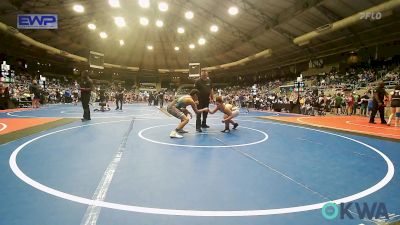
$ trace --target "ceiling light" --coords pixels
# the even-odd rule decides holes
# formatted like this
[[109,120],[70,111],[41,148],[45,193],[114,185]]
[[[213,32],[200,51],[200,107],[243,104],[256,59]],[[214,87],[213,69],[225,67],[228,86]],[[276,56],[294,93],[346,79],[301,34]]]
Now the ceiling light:
[[89,22],[88,27],[90,30],[95,30],[96,29],[96,25],[91,23],[90,24]]
[[74,5],[73,8],[73,10],[79,13],[83,13],[84,11],[84,7],[81,5]]
[[175,46],[174,49],[175,51],[179,51],[181,49],[177,46]]
[[126,23],[123,17],[114,17],[114,21],[117,26],[120,27],[125,27],[126,25]]
[[185,31],[186,30],[182,27],[179,27],[177,30],[178,33],[183,34]]
[[194,44],[190,44],[189,47],[190,49],[194,49],[195,47],[195,45]]
[[140,6],[140,7],[145,8],[149,8],[150,6],[150,1],[148,0],[139,0],[138,2]]
[[125,40],[119,40],[120,47],[121,46],[123,46],[125,44],[124,41]]
[[156,22],[156,26],[161,28],[161,26],[162,28],[164,24],[162,20],[157,20]]
[[187,11],[185,14],[185,18],[189,20],[193,18],[194,16],[193,12],[191,11]]
[[147,48],[149,50],[153,50],[153,46],[152,45],[148,45]]
[[100,32],[100,37],[104,39],[108,37],[108,35],[104,32]]
[[140,17],[140,24],[144,26],[147,26],[149,24],[149,20],[145,17]]
[[198,39],[198,44],[200,45],[204,45],[206,43],[206,39],[202,37]]
[[168,4],[165,2],[160,2],[158,5],[159,10],[163,12],[167,11],[168,9]]
[[120,3],[119,0],[110,0],[108,1],[110,6],[114,8],[119,8],[120,7]]
[[234,6],[233,6],[228,9],[228,13],[231,15],[235,15],[238,14],[238,8]]
[[216,33],[219,29],[217,25],[213,25],[210,27],[210,31],[215,33],[215,31]]

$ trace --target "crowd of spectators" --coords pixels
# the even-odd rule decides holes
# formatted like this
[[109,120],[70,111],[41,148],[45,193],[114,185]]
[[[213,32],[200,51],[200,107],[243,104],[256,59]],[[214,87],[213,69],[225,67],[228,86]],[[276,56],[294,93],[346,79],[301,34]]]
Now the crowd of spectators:
[[[240,107],[251,108],[259,110],[270,110],[288,112],[295,112],[297,105],[298,112],[307,115],[323,115],[330,113],[341,115],[367,115],[372,105],[372,90],[376,81],[384,81],[388,84],[395,84],[399,82],[399,67],[388,69],[384,67],[378,70],[359,68],[350,70],[343,74],[333,71],[327,74],[320,74],[304,78],[304,82],[308,84],[300,93],[300,97],[292,88],[281,89],[282,85],[291,87],[295,80],[286,79],[276,79],[248,86],[213,87],[215,95],[223,96],[225,100]],[[98,81],[92,93],[92,102],[98,101],[100,90],[104,90],[107,101],[115,101],[115,96],[122,88],[124,103],[146,102],[150,105],[161,105],[165,102],[170,102],[176,97],[189,92],[190,87],[180,89],[176,92],[171,90],[151,91],[139,91],[134,88],[126,88],[120,83],[108,81]],[[47,77],[45,82],[39,79],[40,92],[39,97],[41,103],[77,103],[80,97],[78,81],[64,77]],[[6,100],[19,107],[30,107],[34,96],[32,92],[33,81],[37,79],[23,72],[15,77],[15,82],[8,85],[0,84],[1,109],[7,108]]]
[[[47,102],[51,99],[54,100],[57,98],[59,102],[63,100],[64,93],[61,92],[69,89],[68,80],[64,79],[57,78],[48,79],[45,81],[39,80],[26,73],[22,73],[14,77],[14,82],[7,84],[3,84],[3,86],[7,85],[8,93],[8,99],[5,99],[4,106],[5,108],[10,107],[32,107],[32,101],[34,98],[38,99],[41,103]],[[35,92],[36,97],[34,95]]]
[[[1,109],[4,109],[18,107],[35,107],[35,98],[39,100],[40,104],[71,103],[77,103],[80,98],[79,81],[62,76],[63,77],[46,77],[46,79],[39,79],[26,73],[22,73],[15,76],[14,82],[5,84],[1,83],[1,105]],[[96,84],[92,94],[92,101],[94,102],[98,101],[100,89],[106,89],[107,100],[114,101],[118,86],[116,83],[107,83],[101,82],[101,84]],[[145,93],[136,93],[132,90],[124,90],[124,98],[127,103],[139,102],[146,101],[148,97]]]
[[323,115],[330,113],[340,115],[356,115],[369,116],[372,109],[372,105],[373,91],[377,82],[383,81],[387,84],[387,88],[392,88],[400,82],[400,70],[398,66],[389,70],[385,67],[379,70],[359,68],[350,70],[341,76],[338,72],[331,72],[328,74],[321,74],[305,78],[304,81],[309,84],[304,88],[299,97],[293,89],[278,89],[283,84],[294,84],[295,80],[287,82],[283,82],[279,80],[270,81],[265,84],[256,84],[252,86],[236,86],[217,89],[218,95],[225,97],[226,101],[241,107],[253,108],[259,110],[268,110],[290,112],[296,111],[295,106],[299,106],[300,110],[296,112],[306,115]]

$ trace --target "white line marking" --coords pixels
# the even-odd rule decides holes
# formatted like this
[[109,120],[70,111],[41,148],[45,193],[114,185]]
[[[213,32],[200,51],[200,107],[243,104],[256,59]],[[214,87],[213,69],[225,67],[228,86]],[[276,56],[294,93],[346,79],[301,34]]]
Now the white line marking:
[[[170,118],[160,117],[156,117],[142,116],[145,115],[155,115],[158,113],[156,113],[152,114],[133,115],[129,115],[113,116],[93,116],[90,118],[95,119],[104,119],[119,118],[124,119],[122,118],[127,118],[131,117],[149,119],[168,119]],[[11,114],[6,114],[13,117],[26,118],[60,118],[60,116],[26,116]],[[64,118],[77,118],[79,119],[83,117],[77,116],[69,116],[67,117],[61,117]]]
[[313,141],[308,139],[300,138],[295,138],[298,140],[305,141],[315,144],[320,145],[325,145],[322,143]]
[[[130,133],[133,127],[134,119],[132,119],[128,129],[124,135],[121,143],[119,147],[112,160],[105,171],[101,180],[93,195],[92,199],[96,201],[104,201],[106,196],[114,174],[118,166],[126,147],[126,144]],[[82,220],[81,225],[93,225],[97,224],[97,221],[101,211],[101,207],[94,205],[90,205],[87,209],[85,214]]]
[[[317,191],[316,191],[312,189],[306,185],[292,178],[291,177],[267,164],[266,163],[259,160],[250,154],[248,153],[246,153],[238,149],[234,148],[232,148],[233,150],[254,161],[264,167],[273,171],[277,173],[283,177],[293,182],[303,188],[307,190],[325,200],[330,201],[330,199]],[[349,212],[355,215],[357,215],[359,214],[352,212],[350,209]],[[223,143],[225,143],[224,142],[217,138],[216,139],[218,140]],[[371,221],[369,220],[365,220],[364,218],[364,221]]]
[[347,125],[348,124],[359,126],[371,128],[380,129],[391,130],[395,130],[400,131],[400,129],[394,128],[385,127],[375,126],[364,125],[362,124],[354,123],[351,121],[346,121]]
[[342,129],[342,131],[347,131],[355,133],[372,134],[376,136],[377,135],[384,135],[389,136],[400,137],[400,135],[394,134],[380,133],[374,132],[370,132],[357,130],[341,128],[328,126],[318,124],[309,122],[302,121],[304,120],[301,119],[310,118],[312,117],[299,117],[301,118],[297,118],[297,121],[301,123],[311,125],[317,127],[325,128],[329,128],[337,130],[339,133]]
[[[315,191],[304,184],[300,183],[284,173],[281,172],[269,165],[259,160],[253,156],[236,148],[233,148],[231,149],[246,157],[254,161],[260,165],[269,169],[283,177],[291,181],[309,191],[317,195],[323,199],[329,201],[330,199],[319,193],[320,192]],[[217,138],[214,139],[216,139],[222,143],[225,144],[223,141]]]
[[[11,154],[9,162],[10,167],[16,176],[26,183],[37,189],[52,195],[71,201],[83,204],[92,205],[118,210],[142,213],[167,215],[184,216],[209,217],[229,217],[252,216],[272,215],[293,213],[321,209],[328,201],[314,204],[283,208],[256,210],[220,211],[183,210],[172,209],[154,208],[120,204],[102,201],[98,201],[78,196],[59,191],[44,185],[32,179],[22,172],[18,166],[16,160],[18,153],[27,145],[37,140],[50,135],[68,130],[75,129],[85,126],[89,126],[127,121],[128,120],[123,120],[119,121],[115,121],[84,125],[64,129],[48,133],[37,137],[28,141],[21,145]],[[318,132],[328,134],[346,139],[355,142],[372,150],[379,154],[385,161],[387,165],[387,173],[380,181],[371,187],[365,190],[355,194],[338,199],[332,201],[337,204],[354,201],[367,196],[381,189],[389,183],[393,177],[395,171],[394,166],[390,159],[384,154],[375,148],[362,142],[348,137],[333,133],[310,128],[280,123],[246,120],[239,120],[243,121],[268,124],[274,124],[283,126],[294,127]]]
[[[133,111],[137,111],[142,112],[140,111],[154,112],[150,114],[158,114],[158,111],[150,109],[130,109],[126,111],[116,111],[112,110],[103,112],[97,111],[99,112],[93,112],[93,111],[90,113],[96,114],[100,114],[104,113],[111,114],[118,114],[116,115],[123,113],[127,113]],[[82,114],[82,112],[74,111],[62,111],[59,113],[64,114]],[[145,115],[149,115],[149,114],[145,114]],[[132,115],[134,114],[129,114]],[[142,115],[144,114],[139,114]]]
[[263,142],[267,140],[268,138],[268,134],[262,131],[252,128],[241,126],[240,128],[256,131],[264,135],[264,138],[258,141],[253,142],[244,144],[228,145],[230,146],[222,145],[188,145],[171,143],[163,142],[150,139],[151,138],[144,137],[143,132],[147,131],[148,130],[160,127],[171,126],[176,126],[176,124],[168,124],[166,125],[159,125],[146,128],[139,131],[138,136],[143,139],[150,142],[163,145],[176,146],[181,147],[200,148],[223,148],[236,147],[240,147],[258,144]]
[[360,156],[371,158],[374,159],[378,159],[376,157],[370,156],[366,154],[363,154],[358,152],[354,152],[352,153]]
[[3,123],[0,123],[0,125],[3,127],[0,128],[0,132],[4,130],[8,127],[7,124]]
[[[91,112],[92,116],[91,118],[94,119],[99,119],[118,118],[136,117],[149,116],[156,115],[160,114],[157,112],[146,114],[142,114],[138,115],[134,114],[123,115],[113,116],[96,116],[96,114],[108,113],[106,112],[101,112],[97,113]],[[18,115],[14,114],[11,112],[6,114],[13,117],[24,118],[57,118],[61,117],[66,118],[81,118],[83,117],[77,116],[66,116],[68,117],[62,116],[42,116],[24,115]],[[64,115],[69,115],[66,113],[64,113]],[[75,113],[78,114],[83,114],[81,113]]]

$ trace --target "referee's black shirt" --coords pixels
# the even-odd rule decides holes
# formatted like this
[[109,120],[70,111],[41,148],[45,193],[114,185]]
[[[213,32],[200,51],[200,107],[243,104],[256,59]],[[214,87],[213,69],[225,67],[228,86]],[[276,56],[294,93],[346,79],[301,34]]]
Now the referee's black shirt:
[[211,80],[208,78],[205,80],[204,80],[200,78],[195,83],[195,88],[200,92],[198,97],[202,100],[209,100],[212,88],[213,88]]
[[[93,89],[93,82],[90,78],[88,79],[82,79],[81,82],[80,87],[83,88],[88,88]],[[81,90],[81,95],[89,95],[91,94],[91,90]]]
[[[382,103],[383,103],[385,95],[386,95],[386,92],[384,87],[377,87],[375,90],[375,91],[378,96],[379,101]],[[376,104],[378,104],[377,100],[375,99],[377,98],[373,98],[373,102]]]

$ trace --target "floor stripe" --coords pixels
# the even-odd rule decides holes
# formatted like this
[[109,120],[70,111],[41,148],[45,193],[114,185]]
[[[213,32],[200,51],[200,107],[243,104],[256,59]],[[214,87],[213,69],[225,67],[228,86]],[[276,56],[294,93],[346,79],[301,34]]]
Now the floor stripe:
[[14,126],[9,126],[8,129],[4,130],[3,134],[0,135],[0,146],[22,138],[33,134],[48,130],[71,123],[76,121],[76,119],[69,118],[67,119],[60,119],[41,124],[38,124],[30,127],[26,127],[26,128],[13,131],[13,127],[17,126],[15,122],[8,123]]
[[158,110],[162,112],[169,117],[174,117],[172,115],[167,112],[167,108],[162,107],[164,108],[156,107]]
[[355,123],[354,123],[351,121],[346,121],[347,124],[351,124],[352,125],[365,127],[377,129],[392,130],[399,130],[400,132],[400,129],[393,127],[395,128],[391,127],[393,128],[386,127],[372,126],[366,125]]
[[[105,171],[103,176],[97,188],[96,189],[92,199],[96,201],[104,201],[115,172],[122,157],[124,151],[126,147],[126,145],[129,135],[133,129],[134,119],[132,119],[128,129],[124,135],[121,143],[113,159],[110,163]],[[101,208],[100,206],[90,205],[87,209],[85,214],[81,222],[81,225],[93,225],[97,224],[97,221],[100,214]]]
[[[254,161],[258,164],[268,169],[269,169],[283,177],[293,182],[303,188],[317,195],[324,200],[331,201],[331,199],[312,189],[306,185],[301,183],[302,182],[297,181],[285,174],[272,167],[265,163],[259,160],[253,156],[234,147],[232,147],[232,151],[233,150],[249,159],[253,160]],[[214,138],[217,140],[222,143],[222,144],[227,145],[227,144],[218,138]]]
[[[234,147],[232,147],[232,151],[233,150],[247,158],[254,161],[258,164],[277,173],[281,176],[293,182],[303,188],[318,196],[324,200],[328,201],[332,201],[332,199],[331,199],[326,196],[325,196],[319,192],[312,189],[306,185],[294,179],[282,172],[259,160],[250,154],[242,151]],[[350,210],[347,210],[352,214],[358,216],[359,214]],[[222,143],[222,144],[227,145],[227,144],[218,138],[214,138],[217,140]],[[372,222],[371,220],[367,219],[362,219],[363,221],[367,221]]]
[[[11,155],[9,161],[9,165],[11,169],[16,176],[27,184],[41,191],[60,198],[75,202],[88,205],[94,205],[111,209],[133,212],[164,215],[183,216],[208,217],[235,217],[256,216],[275,215],[301,212],[321,209],[327,202],[316,203],[314,204],[271,209],[247,210],[224,211],[220,210],[200,210],[157,208],[146,207],[142,206],[128,205],[104,201],[94,200],[63,192],[44,185],[34,180],[28,176],[18,167],[17,160],[18,154],[28,145],[40,139],[62,132],[80,128],[98,125],[118,123],[131,120],[120,120],[118,121],[112,121],[82,125],[63,129],[44,134],[34,138],[24,143],[16,148]],[[269,122],[254,120],[237,120],[265,124],[274,124],[282,126],[293,127],[304,129],[327,134],[343,138],[357,143],[366,147],[380,155],[385,160],[387,167],[387,173],[379,182],[365,190],[352,195],[343,197],[332,201],[335,203],[345,203],[355,201],[374,193],[386,186],[392,179],[395,173],[395,169],[392,161],[383,153],[377,149],[363,142],[344,136],[334,133],[306,127],[286,124],[277,122]]]
[[7,128],[7,124],[4,123],[0,123],[0,125],[3,127],[0,128],[0,132],[6,129]]
[[376,136],[377,135],[384,135],[396,137],[400,137],[400,135],[394,134],[380,133],[374,132],[370,132],[358,130],[341,128],[329,126],[321,125],[320,124],[303,121],[302,119],[311,118],[313,117],[301,117],[296,120],[302,124],[310,125],[315,127],[322,128],[328,128],[340,131],[345,131],[362,134],[371,134]]
[[367,155],[368,154],[363,154],[359,152],[353,152],[353,154],[354,154],[365,157],[373,159],[379,159],[379,158]]
[[325,145],[319,142],[316,142],[308,139],[302,138],[296,138],[297,140],[310,142],[311,143],[319,145]]

